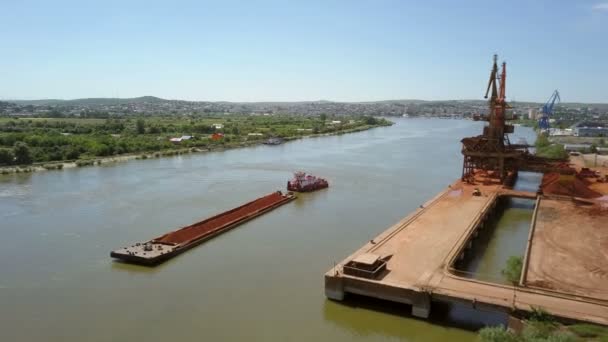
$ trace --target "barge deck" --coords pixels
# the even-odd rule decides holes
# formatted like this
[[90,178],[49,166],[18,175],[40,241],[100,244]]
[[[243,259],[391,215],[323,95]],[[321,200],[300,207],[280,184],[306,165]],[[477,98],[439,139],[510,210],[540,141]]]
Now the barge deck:
[[110,253],[111,257],[126,262],[150,266],[154,266],[175,256],[197,245],[229,230],[252,219],[295,199],[296,195],[290,192],[286,194],[277,191],[230,210],[193,224],[168,233],[144,243],[137,243],[133,245],[115,250]]

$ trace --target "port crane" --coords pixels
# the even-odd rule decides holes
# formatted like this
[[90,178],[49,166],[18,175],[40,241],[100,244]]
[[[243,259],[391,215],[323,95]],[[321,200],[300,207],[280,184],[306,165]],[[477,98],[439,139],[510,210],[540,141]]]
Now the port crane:
[[542,130],[547,130],[550,128],[549,119],[553,114],[555,104],[561,102],[560,94],[556,89],[551,96],[543,106],[542,109],[542,115],[539,121],[539,128]]
[[[511,184],[519,170],[537,172],[558,172],[564,174],[573,174],[573,169],[561,167],[563,160],[544,158],[530,154],[527,149],[527,144],[513,144],[509,142],[508,134],[514,133],[514,126],[506,123],[506,111],[511,108],[506,99],[506,88],[507,72],[506,63],[502,63],[499,69],[498,58],[494,55],[492,67],[486,89],[485,98],[488,98],[488,113],[487,118],[488,124],[484,126],[481,135],[461,139],[463,156],[462,181],[475,182],[475,171],[482,170],[491,173],[494,178],[505,184]],[[558,91],[546,104],[548,111],[552,113],[553,107],[559,98]]]

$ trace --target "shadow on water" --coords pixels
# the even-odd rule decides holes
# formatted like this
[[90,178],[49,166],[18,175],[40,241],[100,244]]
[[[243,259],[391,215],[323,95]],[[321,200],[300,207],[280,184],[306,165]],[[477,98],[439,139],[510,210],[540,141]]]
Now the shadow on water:
[[166,267],[170,264],[172,260],[168,260],[158,265],[154,266],[147,266],[134,264],[130,263],[117,259],[113,259],[111,262],[111,267],[113,270],[122,271],[130,273],[143,273],[150,274],[159,273],[162,269]]
[[[341,327],[355,332],[359,335],[370,335],[375,334],[399,337],[403,335],[404,324],[408,330],[418,330],[429,324],[443,327],[448,329],[452,328],[470,331],[476,331],[488,325],[506,325],[508,317],[506,313],[491,311],[482,311],[465,304],[438,302],[433,302],[430,317],[426,320],[411,316],[411,305],[382,300],[353,294],[349,294],[344,301],[338,302],[326,300],[324,304],[323,313],[325,319],[334,323]],[[358,311],[364,316],[363,312],[370,311],[379,313],[384,317],[392,317],[399,320],[402,324],[396,326],[392,329],[387,329],[387,325],[381,320],[366,319],[363,323],[355,316]],[[347,307],[352,314],[345,315],[343,306]]]

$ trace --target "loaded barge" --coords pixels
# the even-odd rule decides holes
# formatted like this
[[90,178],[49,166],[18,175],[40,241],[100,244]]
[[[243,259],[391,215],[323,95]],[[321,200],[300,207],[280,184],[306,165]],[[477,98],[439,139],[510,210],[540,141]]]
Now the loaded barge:
[[243,223],[291,201],[297,197],[291,192],[285,194],[277,191],[235,208],[204,220],[163,235],[149,241],[118,249],[111,252],[111,257],[126,262],[150,266],[154,266],[175,256],[205,241],[229,230]]

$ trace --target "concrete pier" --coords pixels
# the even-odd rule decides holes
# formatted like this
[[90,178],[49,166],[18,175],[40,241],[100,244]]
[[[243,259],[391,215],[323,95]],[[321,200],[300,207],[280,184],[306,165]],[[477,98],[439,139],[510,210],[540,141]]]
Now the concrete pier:
[[[342,300],[350,293],[412,305],[412,316],[426,318],[430,315],[431,301],[463,302],[479,308],[487,308],[509,312],[518,311],[529,311],[534,307],[540,307],[559,318],[608,325],[608,302],[600,298],[583,298],[565,293],[558,293],[537,287],[509,286],[460,277],[452,271],[454,262],[463,255],[465,249],[497,205],[498,197],[505,196],[536,199],[535,193],[503,189],[501,185],[471,185],[458,181],[412,213],[365,245],[325,274],[325,292],[327,297],[334,300]],[[377,256],[382,260],[387,260],[386,269],[372,278],[345,274],[344,266],[363,254]],[[480,189],[481,196],[474,196],[475,189]],[[601,283],[608,288],[608,280]]]

